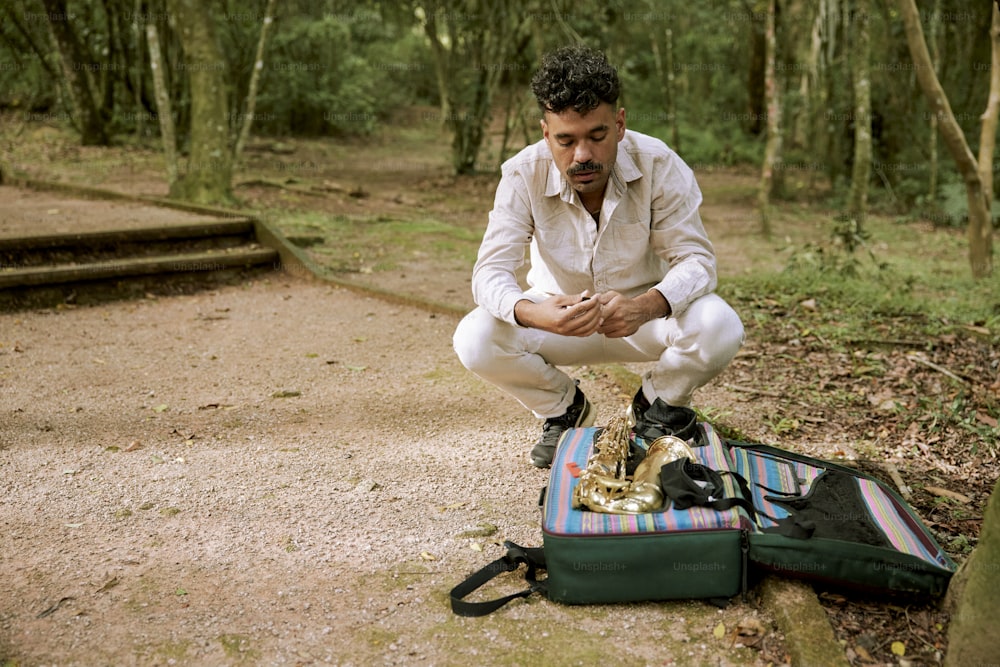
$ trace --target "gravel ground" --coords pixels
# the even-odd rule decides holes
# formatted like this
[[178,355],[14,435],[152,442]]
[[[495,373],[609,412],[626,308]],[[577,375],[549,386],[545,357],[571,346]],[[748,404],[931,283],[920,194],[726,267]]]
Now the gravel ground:
[[[534,597],[481,620],[452,616],[446,592],[469,573],[498,556],[504,538],[535,546],[541,541],[536,500],[547,474],[528,465],[527,452],[539,426],[525,411],[461,369],[449,345],[456,318],[390,304],[316,282],[274,274],[268,280],[191,295],[73,308],[0,314],[0,480],[0,577],[6,588],[0,608],[0,663],[21,665],[436,664],[588,664],[620,657],[620,664],[768,664],[764,652],[740,647],[731,631],[749,619],[761,620],[773,653],[782,654],[768,615],[751,602],[721,611],[699,602],[566,608]],[[591,369],[577,369],[603,423],[628,400],[609,379]],[[501,585],[520,588],[513,577]]]

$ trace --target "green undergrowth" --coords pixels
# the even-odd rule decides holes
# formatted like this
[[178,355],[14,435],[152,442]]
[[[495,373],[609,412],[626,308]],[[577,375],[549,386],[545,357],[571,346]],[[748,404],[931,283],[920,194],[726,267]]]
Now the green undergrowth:
[[795,328],[800,338],[815,337],[822,343],[836,346],[854,343],[918,345],[923,341],[961,329],[1000,342],[1000,293],[992,281],[974,282],[966,278],[883,271],[854,276],[799,268],[777,273],[738,276],[724,282],[718,291],[737,307],[746,320],[760,327],[776,323]]

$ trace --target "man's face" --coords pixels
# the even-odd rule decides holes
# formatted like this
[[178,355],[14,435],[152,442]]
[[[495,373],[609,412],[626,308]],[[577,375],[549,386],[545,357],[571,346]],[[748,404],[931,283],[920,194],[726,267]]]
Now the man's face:
[[574,190],[583,195],[603,192],[616,159],[618,142],[625,136],[625,109],[615,110],[611,104],[601,103],[598,107],[582,115],[571,108],[559,113],[545,112],[541,125],[544,137],[549,146],[556,165]]

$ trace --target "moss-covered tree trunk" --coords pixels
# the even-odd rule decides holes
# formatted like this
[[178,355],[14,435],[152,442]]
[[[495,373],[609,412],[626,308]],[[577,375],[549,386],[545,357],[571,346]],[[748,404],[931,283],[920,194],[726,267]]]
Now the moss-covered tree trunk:
[[190,152],[186,171],[176,182],[170,193],[172,197],[205,204],[217,204],[231,202],[232,152],[230,148],[228,105],[226,93],[226,64],[208,7],[197,0],[168,0],[168,7],[174,20],[183,52],[183,70],[188,74],[191,101],[189,138]]
[[72,100],[75,116],[75,123],[81,134],[81,144],[86,145],[108,145],[110,138],[104,123],[89,74],[96,64],[91,62],[72,27],[71,17],[74,16],[67,7],[66,0],[43,0],[46,15],[57,50],[63,75]]
[[951,621],[948,634],[949,645],[945,661],[945,667],[965,667],[969,665],[982,665],[995,664],[1000,654],[1000,634],[996,633],[997,621],[1000,617],[1000,479],[994,487],[986,508],[978,545],[953,578],[949,586],[947,597],[951,613]]

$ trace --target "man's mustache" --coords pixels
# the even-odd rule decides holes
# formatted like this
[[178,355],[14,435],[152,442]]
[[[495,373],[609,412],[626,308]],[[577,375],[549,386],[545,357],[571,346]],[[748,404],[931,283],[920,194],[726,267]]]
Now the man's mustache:
[[569,168],[567,172],[570,175],[574,175],[581,172],[598,172],[603,171],[603,165],[599,163],[588,161],[588,162],[576,165]]

